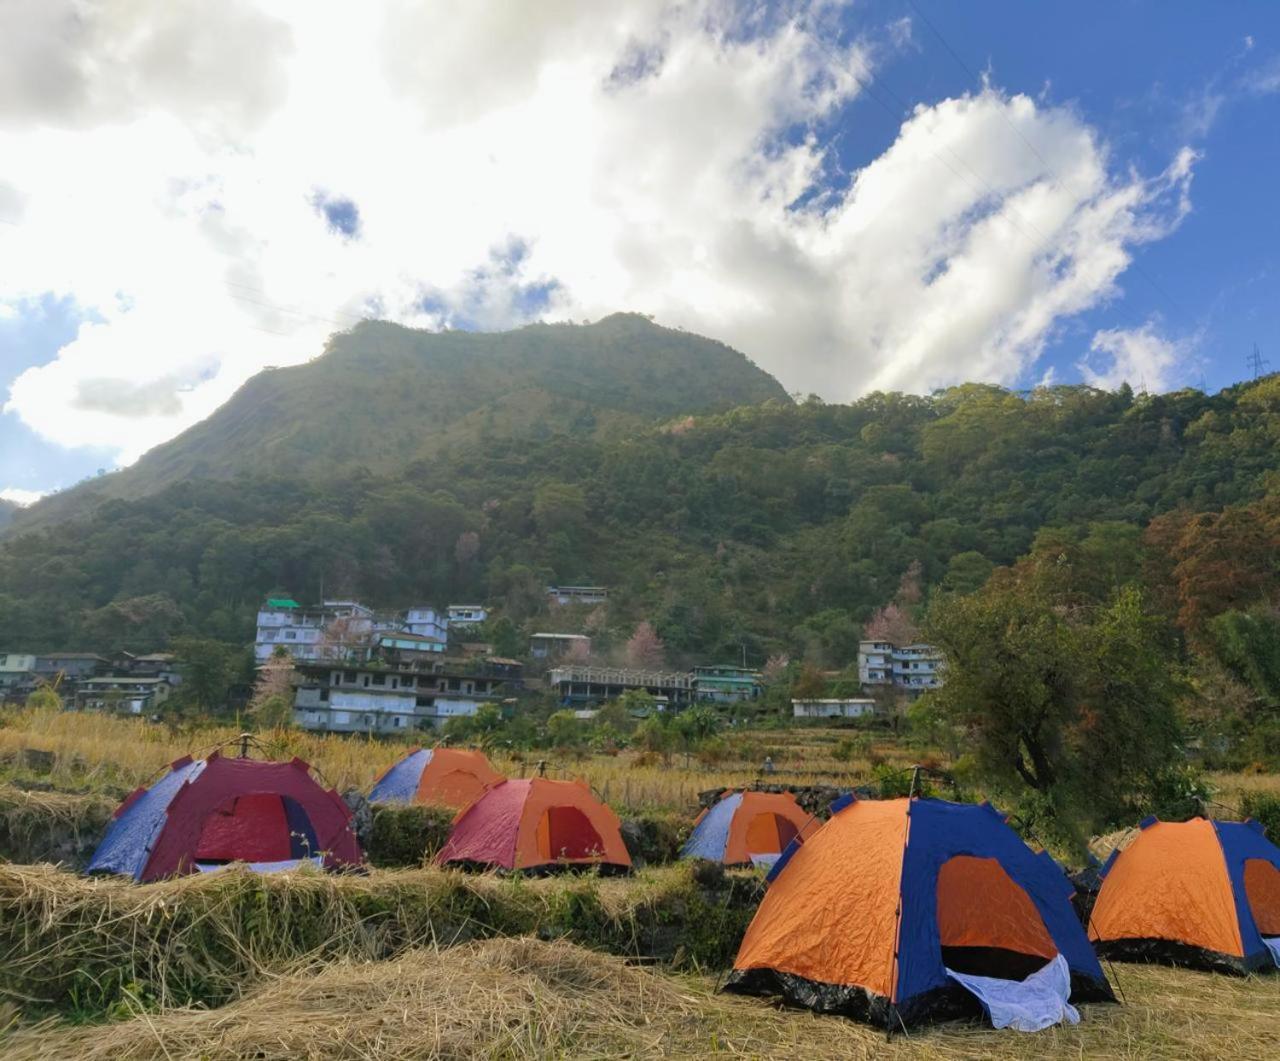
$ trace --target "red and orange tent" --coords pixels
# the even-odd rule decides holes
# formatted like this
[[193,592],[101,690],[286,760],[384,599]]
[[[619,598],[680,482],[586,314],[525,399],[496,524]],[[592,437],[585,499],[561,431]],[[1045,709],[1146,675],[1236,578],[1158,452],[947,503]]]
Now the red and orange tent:
[[807,838],[821,824],[800,807],[791,793],[772,793],[753,791],[726,791],[714,805],[704,810],[695,823],[692,833],[681,851],[681,858],[700,858],[732,865],[773,861],[796,837]]
[[1137,837],[1122,851],[1114,851],[1103,871],[1103,882],[1090,918],[1090,935],[1101,953],[1119,959],[1156,961],[1245,973],[1280,963],[1280,848],[1270,842],[1258,822],[1234,823],[1197,818],[1179,823],[1147,819]]
[[492,766],[481,751],[442,748],[434,749],[417,748],[390,767],[376,783],[370,795],[370,801],[393,801],[443,805],[458,810],[465,808],[482,795],[486,789],[505,779]]
[[535,778],[500,781],[456,817],[448,842],[437,857],[440,864],[465,864],[511,870],[523,870],[556,866],[591,865],[624,869],[631,867],[630,857],[621,836],[619,819],[610,808],[596,799],[584,783]]

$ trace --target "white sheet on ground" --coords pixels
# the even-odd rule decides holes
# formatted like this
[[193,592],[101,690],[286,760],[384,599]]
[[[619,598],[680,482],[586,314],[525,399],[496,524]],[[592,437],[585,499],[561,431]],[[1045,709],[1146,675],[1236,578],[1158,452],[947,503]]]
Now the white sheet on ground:
[[989,1013],[993,1026],[998,1029],[1007,1027],[1026,1032],[1038,1031],[1061,1022],[1077,1024],[1080,1019],[1078,1011],[1067,1002],[1070,996],[1070,972],[1065,958],[1060,954],[1042,968],[1021,981],[964,974],[946,968],[948,975],[978,997]]
[[1271,952],[1273,958],[1277,966],[1280,966],[1280,936],[1275,937],[1262,937],[1263,941]]
[[[323,856],[313,856],[309,858],[266,862],[246,863],[236,863],[244,866],[253,871],[263,873],[282,872],[297,869],[309,863],[323,869]],[[227,869],[227,863],[209,863],[195,862],[196,868],[202,873],[212,873]]]

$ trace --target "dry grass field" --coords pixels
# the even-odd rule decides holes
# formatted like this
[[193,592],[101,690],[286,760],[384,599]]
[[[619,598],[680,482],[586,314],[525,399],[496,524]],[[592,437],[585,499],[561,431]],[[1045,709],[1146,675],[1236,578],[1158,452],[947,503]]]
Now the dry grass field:
[[[684,866],[658,867],[625,879],[557,878],[525,882],[430,869],[380,870],[348,878],[305,872],[266,879],[238,871],[142,886],[120,881],[91,881],[48,866],[0,866],[0,1056],[17,1059],[92,1058],[658,1057],[953,1058],[1274,1058],[1280,1039],[1280,975],[1240,978],[1139,965],[1112,968],[1124,1004],[1086,1006],[1081,1025],[1025,1036],[972,1023],[950,1023],[893,1037],[856,1023],[715,992],[759,884],[746,872],[707,887]],[[848,730],[806,729],[733,733],[727,757],[712,766],[678,754],[667,764],[634,756],[547,757],[549,775],[583,777],[619,810],[692,811],[700,791],[750,782],[767,753],[778,767],[777,780],[801,784],[848,785],[871,781],[875,764],[907,765],[911,753],[885,740],[858,743],[856,755],[847,755]],[[233,739],[233,727],[176,733],[127,718],[19,711],[0,719],[0,780],[24,781],[28,752],[46,752],[38,780],[55,791],[31,796],[45,814],[74,814],[59,792],[119,793],[149,782],[172,760]],[[270,755],[301,755],[335,787],[365,789],[406,747],[357,738],[319,737],[290,732],[264,737]],[[1280,791],[1280,779],[1265,775],[1214,775],[1215,798],[1233,805],[1245,791]],[[495,764],[515,777],[534,771],[538,755],[512,759],[498,751]]]
[[[675,753],[668,762],[649,762],[634,753],[579,757],[566,752],[531,752],[516,759],[499,747],[490,754],[496,767],[510,776],[530,776],[544,759],[547,776],[585,779],[605,800],[619,809],[695,810],[699,791],[743,784],[758,776],[765,756],[773,758],[778,780],[796,784],[858,785],[871,779],[871,759],[907,766],[911,755],[888,740],[872,741],[866,755],[846,762],[832,757],[839,742],[856,736],[850,730],[807,729],[742,732],[726,742],[729,757],[714,765],[704,765],[696,757]],[[27,748],[54,753],[53,766],[46,780],[58,789],[127,791],[155,780],[171,762],[185,755],[199,755],[230,742],[229,754],[235,754],[235,726],[210,727],[176,732],[135,719],[89,713],[20,710],[7,712],[0,722],[0,777],[4,777],[5,764]],[[353,788],[367,793],[380,773],[407,752],[409,745],[358,737],[310,734],[292,730],[261,735],[264,753],[276,757],[298,756],[311,764],[328,783],[342,792]]]

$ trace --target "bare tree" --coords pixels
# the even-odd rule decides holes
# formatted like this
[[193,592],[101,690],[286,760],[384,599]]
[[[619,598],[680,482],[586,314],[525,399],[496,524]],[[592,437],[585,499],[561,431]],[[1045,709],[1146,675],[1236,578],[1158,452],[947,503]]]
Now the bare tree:
[[283,647],[278,646],[272,655],[258,668],[253,691],[249,706],[250,712],[256,712],[269,698],[279,696],[292,700],[295,669],[293,659]]
[[768,658],[763,669],[763,676],[767,684],[773,684],[779,681],[784,675],[791,662],[789,655],[785,653],[777,653]]
[[665,645],[652,625],[646,620],[639,624],[626,645],[626,658],[630,666],[643,669],[660,669],[665,663]]
[[905,645],[917,641],[920,635],[917,627],[897,603],[889,603],[875,613],[865,626],[863,632],[864,639],[889,642],[896,645]]

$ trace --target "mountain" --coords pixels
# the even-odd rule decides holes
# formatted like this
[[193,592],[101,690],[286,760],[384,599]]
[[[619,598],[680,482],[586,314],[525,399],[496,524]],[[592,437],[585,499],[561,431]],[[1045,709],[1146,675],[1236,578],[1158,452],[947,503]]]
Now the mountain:
[[0,529],[6,527],[12,520],[16,513],[20,511],[21,507],[15,503],[2,498],[0,498]]
[[742,354],[717,341],[659,326],[638,314],[616,314],[589,325],[535,324],[505,333],[431,332],[368,321],[332,337],[321,357],[300,366],[266,370],[255,376],[209,418],[143,456],[134,466],[45,499],[17,516],[15,531],[35,529],[82,513],[108,499],[138,499],[188,479],[228,479],[247,472],[309,477],[342,475],[360,469],[385,473],[474,440],[508,438],[538,440],[561,434],[605,437],[680,415],[790,399],[781,385]]
[[[782,652],[832,668],[849,663],[864,624],[893,597],[926,601],[937,588],[970,589],[1038,544],[1089,540],[1100,577],[1115,577],[1142,561],[1160,568],[1169,549],[1141,545],[1153,519],[1192,519],[1186,533],[1223,554],[1210,557],[1218,598],[1242,609],[1280,578],[1274,560],[1280,541],[1264,540],[1265,564],[1221,537],[1231,528],[1263,527],[1249,507],[1280,492],[1280,374],[1209,396],[1193,389],[1158,396],[1057,386],[1020,394],[985,385],[966,385],[928,396],[875,394],[848,405],[771,402],[665,420],[630,431],[587,431],[531,437],[473,432],[452,439],[427,456],[342,472],[316,460],[311,477],[282,472],[273,460],[233,478],[191,477],[136,499],[107,500],[92,515],[0,541],[0,651],[155,649],[184,634],[247,643],[261,597],[280,589],[305,600],[348,594],[381,608],[480,599],[527,629],[582,629],[586,616],[546,609],[545,586],[558,582],[607,584],[611,598],[590,620],[597,647],[606,659],[644,618],[655,625],[672,661],[762,660]],[[270,447],[278,405],[242,406],[241,433]],[[1236,554],[1250,561],[1243,573],[1231,569]]]

